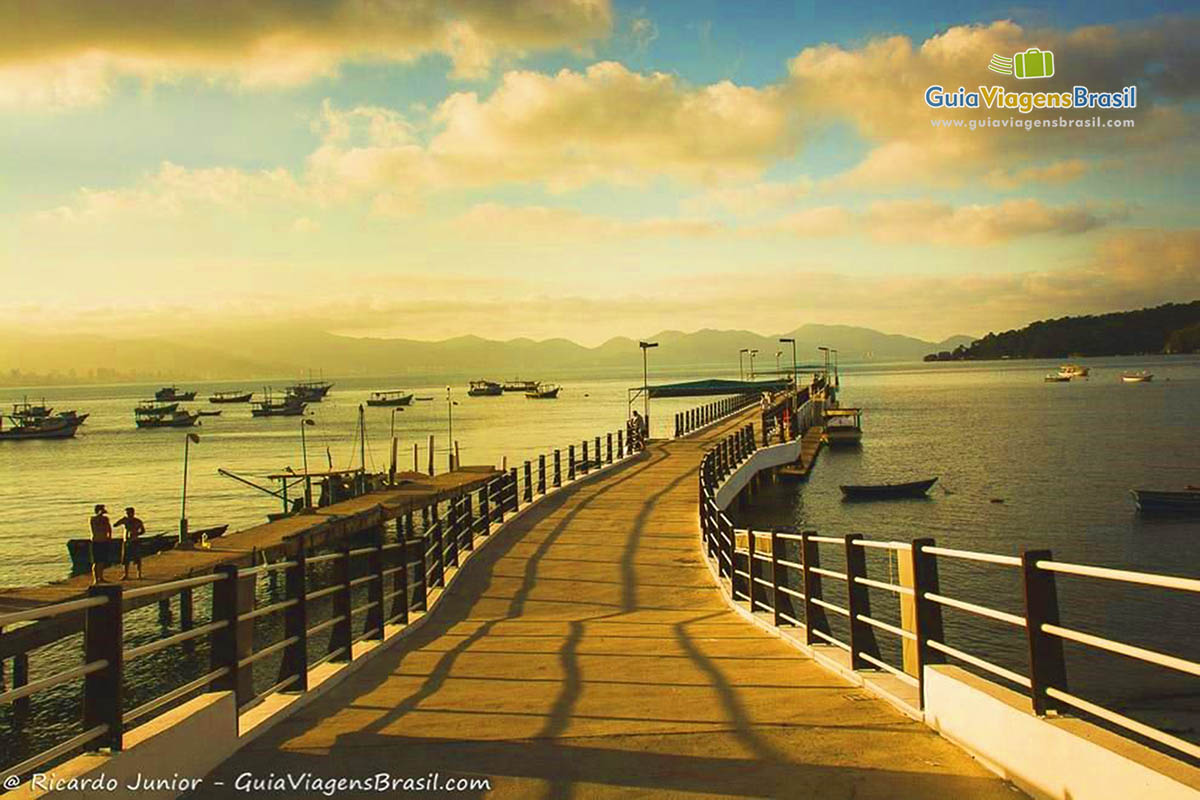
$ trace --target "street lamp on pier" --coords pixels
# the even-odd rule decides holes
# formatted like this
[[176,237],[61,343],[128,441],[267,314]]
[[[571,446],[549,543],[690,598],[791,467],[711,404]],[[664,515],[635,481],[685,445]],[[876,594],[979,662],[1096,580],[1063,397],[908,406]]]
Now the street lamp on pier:
[[743,348],[739,350],[739,380],[744,381],[745,379],[745,373],[743,363],[744,363],[743,356],[751,351],[747,348]]
[[183,465],[183,476],[181,506],[181,513],[179,525],[179,545],[186,546],[190,541],[188,537],[188,520],[186,514],[187,484],[189,457],[189,444],[194,443],[199,443],[200,439],[198,434],[190,432],[185,435],[185,449]]
[[311,486],[311,480],[308,467],[307,456],[305,428],[308,426],[315,426],[315,421],[309,417],[305,417],[301,419],[300,429],[302,444],[302,462],[304,475],[305,491],[305,508],[308,509],[312,507]]
[[792,347],[793,363],[793,391],[798,390],[797,360],[796,351],[796,341],[794,337],[781,337],[778,342],[785,343],[790,343]]
[[639,346],[643,354],[643,386],[644,408],[644,424],[646,437],[649,438],[650,427],[649,408],[647,353],[648,349],[659,347],[657,342],[639,341]]

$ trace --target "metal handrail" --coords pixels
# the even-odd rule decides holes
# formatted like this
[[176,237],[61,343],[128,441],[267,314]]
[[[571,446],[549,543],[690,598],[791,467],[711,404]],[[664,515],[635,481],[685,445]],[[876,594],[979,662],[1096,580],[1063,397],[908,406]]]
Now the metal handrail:
[[9,768],[0,775],[0,781],[14,775],[18,776],[33,771],[44,764],[83,746],[108,733],[109,729],[109,724],[101,724],[81,733],[74,737]]
[[821,575],[846,582],[849,579],[846,573],[836,571],[814,566],[808,566],[808,571],[816,574]]
[[1040,628],[1045,632],[1058,637],[1094,647],[1135,659],[1194,675],[1200,677],[1200,663],[1098,636],[1048,623],[1043,623]]
[[1019,567],[1022,563],[1020,557],[1006,556],[976,551],[965,550],[932,546],[921,547],[921,552],[937,556],[942,556],[972,561]]
[[237,621],[242,622],[251,620],[284,610],[299,603],[299,598],[293,598],[251,610],[237,616]]
[[317,563],[321,563],[338,560],[344,557],[344,552],[335,552],[327,554],[306,557],[306,564],[311,565]]
[[896,584],[889,583],[855,575],[853,582],[871,587],[889,591],[896,594],[910,596],[914,596],[914,589]]
[[229,667],[221,667],[188,683],[174,689],[127,712],[122,715],[122,721],[126,724],[156,710],[165,705],[196,690],[204,687],[210,684],[215,680],[229,673]]
[[969,654],[934,639],[927,639],[926,644],[933,649],[980,668],[1022,686],[1027,689],[1032,689],[1032,683],[1029,678],[1011,671],[978,657]]
[[1194,579],[1177,576],[1163,575],[1133,571],[1060,562],[1040,560],[1033,565],[1039,569],[1066,574],[1112,580],[1194,592],[1200,592],[1200,579]]
[[103,605],[110,601],[108,597],[98,596],[78,599],[61,603],[53,604],[0,615],[0,628],[7,627],[12,624],[68,614]]
[[884,670],[904,682],[915,687],[919,687],[919,681],[901,670],[885,662],[881,659],[877,659],[868,653],[860,652],[859,657],[868,662]]
[[219,620],[187,630],[168,637],[155,640],[146,644],[125,649],[123,653],[124,660],[129,661],[154,653],[176,644],[199,638],[228,626],[228,620]]
[[811,597],[807,600],[814,604],[832,611],[848,618],[850,615],[848,610],[840,606],[828,602],[819,598]]
[[278,562],[265,563],[249,568],[239,569],[238,573],[239,577],[263,574],[275,571],[293,568],[299,564],[295,561],[276,561]]
[[938,604],[959,609],[982,616],[998,620],[1022,628],[1026,627],[1027,623],[1025,618],[1011,613],[1000,611],[984,606],[948,597],[938,594],[925,592],[922,597]]
[[129,589],[123,590],[122,595],[123,600],[135,599],[140,597],[180,591],[218,582],[226,578],[228,573],[215,573],[204,575]]
[[300,641],[300,636],[293,635],[260,650],[255,651],[250,655],[237,661],[237,667],[241,669]]
[[88,675],[107,668],[110,662],[103,659],[98,661],[87,664],[30,682],[25,685],[0,693],[0,705],[7,704],[35,693]]
[[341,614],[333,617],[307,629],[306,634],[312,636],[334,625],[346,620],[347,615]]
[[334,593],[344,589],[344,585],[339,583],[308,593],[305,596],[306,601],[311,601]]
[[877,628],[912,641],[916,641],[917,637],[914,633],[870,617],[862,614],[855,614],[856,619]]
[[882,541],[863,539],[854,539],[849,542],[853,546],[900,551],[904,551],[911,550],[911,544],[909,543],[890,541]]
[[838,647],[848,652],[851,652],[851,648],[848,644],[844,643],[832,636],[814,627],[810,629],[810,633],[824,640],[828,643]]
[[835,538],[815,535],[808,536],[809,541],[839,545],[844,545],[844,540]]
[[1125,728],[1147,738],[1176,749],[1194,758],[1200,758],[1200,746],[1171,735],[1157,729],[1053,687],[1046,688],[1046,695],[1107,721]]

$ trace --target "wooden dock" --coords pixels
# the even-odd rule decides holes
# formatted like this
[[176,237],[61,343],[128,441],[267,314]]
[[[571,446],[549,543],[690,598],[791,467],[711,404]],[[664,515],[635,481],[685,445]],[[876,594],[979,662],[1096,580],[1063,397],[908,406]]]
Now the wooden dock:
[[777,468],[777,474],[782,477],[800,480],[806,480],[824,443],[824,427],[820,425],[814,425],[805,432],[802,438],[799,458],[795,462]]
[[827,671],[787,643],[748,622],[726,603],[703,560],[696,495],[697,473],[704,450],[760,413],[753,409],[687,438],[652,442],[645,455],[584,484],[568,487],[509,523],[466,562],[451,592],[413,633],[360,667],[339,685],[267,731],[210,774],[199,797],[237,797],[232,778],[239,774],[371,775],[383,770],[394,776],[476,776],[491,779],[489,798],[746,797],[970,798],[1004,800],[1015,796],[1003,781],[931,730]]
[[[468,467],[433,476],[413,472],[397,474],[397,487],[369,493],[305,513],[241,530],[210,541],[210,548],[174,549],[143,557],[143,578],[121,581],[128,588],[142,587],[211,572],[221,564],[251,565],[257,560],[277,560],[288,540],[303,535],[311,548],[330,544],[378,526],[409,511],[477,489],[502,474],[492,466]],[[85,596],[92,579],[91,572],[43,585],[0,590],[0,613],[9,613],[49,604],[65,602]],[[81,613],[57,618],[0,634],[0,659],[46,644],[81,626]],[[118,564],[106,568],[106,580],[117,580],[123,568]],[[152,595],[141,602],[154,602]]]

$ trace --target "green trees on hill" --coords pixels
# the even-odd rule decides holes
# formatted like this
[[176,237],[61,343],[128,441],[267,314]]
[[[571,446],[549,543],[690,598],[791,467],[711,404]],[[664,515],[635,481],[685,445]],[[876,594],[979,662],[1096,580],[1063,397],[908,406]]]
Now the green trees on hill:
[[1035,322],[1019,330],[988,334],[965,348],[926,356],[927,361],[952,360],[981,360],[1007,358],[1062,358],[1072,356],[1100,356],[1166,352],[1171,353],[1195,352],[1200,349],[1200,300],[1184,304],[1173,303],[1147,309],[1090,316],[1070,317]]

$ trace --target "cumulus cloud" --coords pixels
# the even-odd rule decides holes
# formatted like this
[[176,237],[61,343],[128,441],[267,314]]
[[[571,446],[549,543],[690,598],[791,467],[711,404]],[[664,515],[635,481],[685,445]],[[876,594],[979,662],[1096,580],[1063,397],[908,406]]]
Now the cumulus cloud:
[[474,236],[514,238],[563,239],[575,239],[599,241],[611,240],[615,237],[626,238],[657,237],[704,237],[723,232],[724,226],[707,219],[665,218],[650,217],[630,220],[585,213],[572,209],[554,208],[543,206],[511,206],[494,203],[482,203],[475,206],[454,221],[458,227]]
[[778,212],[794,206],[811,191],[813,183],[810,179],[802,177],[791,181],[760,181],[749,184],[713,187],[700,194],[685,199],[682,204],[684,209],[692,213],[724,212],[739,216],[753,216],[766,212]]
[[[1109,155],[1174,139],[1181,133],[1173,103],[1196,96],[1200,56],[1194,43],[1200,32],[1200,20],[1190,17],[1158,20],[1141,26],[1096,26],[1070,30],[1026,30],[1011,21],[953,27],[918,44],[903,35],[870,40],[856,49],[827,44],[806,48],[789,62],[789,96],[812,126],[848,121],[874,148],[863,161],[840,178],[845,185],[877,187],[910,182],[958,184],[983,176],[1011,184],[1021,180],[1057,180],[1081,172],[1080,153]],[[1136,120],[1134,129],[1039,129],[1032,133],[1010,129],[933,128],[929,120],[1020,116],[1012,111],[929,109],[922,100],[926,87],[937,84],[951,91],[999,84],[1010,90],[1069,91],[1076,83],[1109,92],[1136,83],[1139,87],[1139,108],[1105,115]],[[1010,54],[1035,46],[1055,52],[1056,75],[1035,85],[987,71],[991,54]],[[1030,118],[1091,117],[1096,112],[1053,110],[1030,113]],[[1053,169],[1053,162],[1074,161],[1073,167]]]
[[98,3],[87,0],[60,0],[50,3],[0,3],[0,29],[21,34],[0,37],[0,103],[57,107],[101,102],[118,76],[129,75],[151,83],[191,76],[228,81],[247,87],[294,85],[334,73],[346,61],[407,62],[435,52],[451,57],[455,76],[470,78],[484,75],[497,58],[541,50],[582,47],[609,34],[613,22],[609,0],[302,0],[179,0],[167,3],[144,0]]

